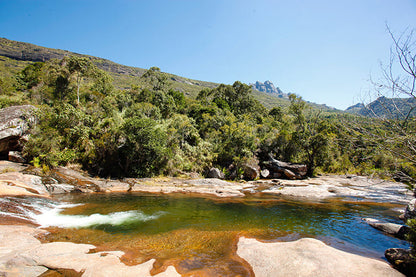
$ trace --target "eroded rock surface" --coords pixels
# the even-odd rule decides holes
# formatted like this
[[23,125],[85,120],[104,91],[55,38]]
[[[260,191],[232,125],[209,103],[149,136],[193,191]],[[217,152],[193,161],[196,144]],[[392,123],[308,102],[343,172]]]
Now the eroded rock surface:
[[250,264],[254,272],[256,277],[303,276],[326,276],[330,277],[337,276],[343,276],[348,277],[355,276],[360,277],[365,276],[369,277],[388,276],[405,276],[391,267],[385,262],[356,255],[341,251],[331,247],[316,239],[306,238],[291,242],[262,243],[254,239],[239,238],[237,254]]

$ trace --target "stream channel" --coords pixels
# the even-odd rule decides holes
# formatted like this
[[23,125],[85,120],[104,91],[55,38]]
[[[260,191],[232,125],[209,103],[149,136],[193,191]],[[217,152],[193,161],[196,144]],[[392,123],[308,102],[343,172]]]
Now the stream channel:
[[[386,235],[368,225],[361,219],[369,217],[398,224],[399,209],[403,209],[403,204],[397,203],[375,202],[356,199],[337,198],[315,201],[268,195],[222,199],[180,194],[163,195],[137,193],[113,193],[109,194],[71,194],[55,196],[51,199],[19,197],[6,197],[0,199],[3,216],[22,217],[51,232],[42,241],[65,241],[94,244],[98,250],[121,250],[126,253],[122,258],[123,262],[129,265],[141,263],[152,258],[157,259],[151,274],[161,272],[169,265],[174,265],[179,273],[185,276],[193,274],[197,276],[249,276],[249,270],[242,260],[235,254],[237,241],[240,236],[253,237],[263,241],[290,241],[305,237],[316,238],[338,249],[378,259],[383,259],[385,249],[393,247],[409,247],[407,242]],[[18,207],[18,209],[6,211],[5,207]]]

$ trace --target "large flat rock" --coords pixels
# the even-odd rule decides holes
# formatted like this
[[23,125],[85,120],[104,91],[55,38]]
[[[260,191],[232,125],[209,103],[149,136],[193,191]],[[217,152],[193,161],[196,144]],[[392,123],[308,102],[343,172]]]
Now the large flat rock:
[[237,254],[251,265],[256,277],[263,277],[296,276],[300,277],[307,276],[350,277],[355,276],[360,277],[364,276],[368,277],[372,276],[376,277],[383,276],[405,276],[391,267],[385,262],[345,252],[329,246],[318,240],[309,238],[305,238],[291,242],[262,243],[256,240],[242,237],[238,243],[238,247]]
[[[84,277],[93,276],[136,276],[151,277],[150,271],[153,267],[154,260],[150,260],[142,264],[132,266],[128,266],[121,262],[120,258],[124,253],[121,251],[108,251],[93,253],[89,252],[96,247],[88,244],[78,244],[67,242],[57,242],[41,244],[34,236],[45,232],[39,229],[23,226],[10,226],[0,225],[0,276],[38,276],[49,269],[71,269],[78,272],[82,272]],[[180,276],[173,266],[169,266],[166,271],[154,276],[163,277],[173,277]]]

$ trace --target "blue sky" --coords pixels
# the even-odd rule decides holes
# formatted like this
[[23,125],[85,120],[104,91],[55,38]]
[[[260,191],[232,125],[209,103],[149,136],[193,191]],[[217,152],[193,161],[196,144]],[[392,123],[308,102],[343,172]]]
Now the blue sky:
[[416,28],[416,0],[329,0],[293,1],[199,0],[108,1],[76,0],[67,1],[17,0],[0,0],[0,37],[107,58],[118,63],[145,68],[157,65],[163,71],[199,80],[230,84],[237,80],[247,83],[269,80],[286,92],[292,92],[302,96],[306,100],[325,104],[342,109],[360,101],[370,89],[369,77],[377,79],[380,73],[380,62],[388,62],[391,40],[386,30],[386,22],[394,33],[400,34],[407,28]]

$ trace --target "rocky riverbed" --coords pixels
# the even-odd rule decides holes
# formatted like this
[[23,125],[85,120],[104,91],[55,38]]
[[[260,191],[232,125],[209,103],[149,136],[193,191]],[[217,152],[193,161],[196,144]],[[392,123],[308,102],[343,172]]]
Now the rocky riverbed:
[[[48,197],[57,194],[76,192],[90,193],[105,192],[136,192],[198,194],[221,199],[241,198],[250,195],[266,194],[318,200],[337,197],[341,197],[357,201],[377,201],[401,203],[406,204],[412,197],[403,184],[357,176],[323,176],[316,178],[292,181],[286,180],[263,180],[248,182],[230,182],[214,179],[165,178],[110,180],[91,177],[79,170],[60,167],[46,175],[37,169],[22,164],[0,161],[0,196],[25,196]],[[28,225],[7,225],[9,222],[0,216],[0,223],[7,224],[0,226],[0,276],[37,276],[51,269],[62,270],[71,270],[89,276],[181,276],[174,266],[167,266],[163,272],[154,273],[154,260],[151,259],[139,265],[126,265],[119,259],[125,254],[121,251],[97,251],[93,245],[64,242],[41,243],[37,238],[45,234],[45,230]],[[393,269],[384,261],[372,259],[344,252],[331,247],[316,239],[309,238],[290,242],[281,242],[267,243],[241,237],[236,243],[236,258],[245,264],[253,276],[403,276],[399,272]]]

